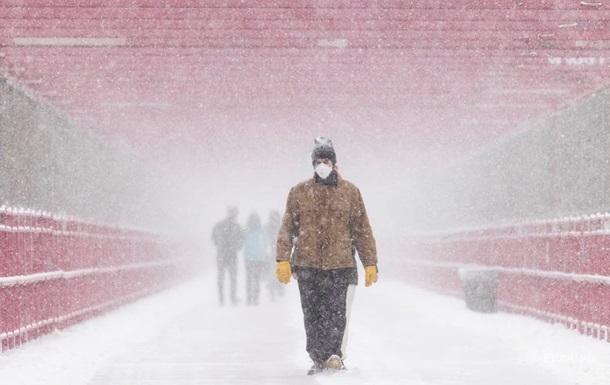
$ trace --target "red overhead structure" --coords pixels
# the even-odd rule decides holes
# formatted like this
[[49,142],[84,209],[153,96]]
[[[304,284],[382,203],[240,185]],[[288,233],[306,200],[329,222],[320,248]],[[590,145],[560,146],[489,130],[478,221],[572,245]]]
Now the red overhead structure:
[[513,1],[483,0],[432,1],[410,0],[310,1],[164,0],[4,0],[0,5],[0,67],[6,75],[87,128],[147,146],[161,141],[197,144],[219,127],[258,126],[289,121],[296,125],[319,110],[356,128],[377,128],[400,131],[411,143],[420,144],[465,137],[477,141],[511,132],[605,86],[610,78],[610,2],[573,0]]

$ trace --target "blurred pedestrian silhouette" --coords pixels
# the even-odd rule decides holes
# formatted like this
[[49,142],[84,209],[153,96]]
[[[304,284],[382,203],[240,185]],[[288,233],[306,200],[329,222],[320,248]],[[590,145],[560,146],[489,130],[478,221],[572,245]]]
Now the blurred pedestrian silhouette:
[[261,279],[269,254],[269,241],[264,228],[263,228],[259,214],[255,212],[250,215],[246,225],[245,246],[244,251],[246,270],[246,283],[247,305],[259,305]]
[[237,305],[239,301],[236,294],[237,276],[237,253],[242,248],[244,241],[244,232],[242,228],[236,221],[238,214],[238,208],[230,205],[227,209],[227,214],[226,218],[215,225],[212,235],[213,242],[217,249],[217,264],[218,274],[217,278],[219,301],[221,306],[225,304],[225,300],[224,283],[225,275],[229,274],[229,293],[232,306]]
[[271,301],[274,301],[278,297],[284,296],[285,290],[285,285],[278,281],[275,276],[276,260],[276,242],[278,235],[281,222],[281,216],[278,210],[272,210],[269,214],[268,220],[265,226],[265,230],[270,243],[269,248],[270,246],[269,254],[267,259],[264,273],[264,277],[267,281]]

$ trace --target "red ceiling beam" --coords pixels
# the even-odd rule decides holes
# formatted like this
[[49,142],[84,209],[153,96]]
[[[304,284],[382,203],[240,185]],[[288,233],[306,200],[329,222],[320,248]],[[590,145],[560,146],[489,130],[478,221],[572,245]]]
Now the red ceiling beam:
[[[327,66],[328,68],[350,66],[357,68],[371,66],[392,68],[396,66],[407,68],[411,66],[424,65],[432,67],[455,64],[487,65],[492,64],[496,66],[544,66],[550,64],[557,65],[562,63],[554,58],[604,58],[610,55],[596,50],[562,50],[528,51],[523,54],[517,52],[493,51],[482,50],[467,52],[463,50],[456,51],[454,55],[438,54],[429,51],[427,55],[412,53],[408,55],[398,55],[394,52],[381,51],[376,55],[361,55],[356,52],[331,53],[318,50],[296,53],[292,51],[282,55],[258,53],[254,52],[249,56],[246,52],[222,54],[216,50],[199,50],[195,52],[177,49],[173,51],[162,50],[146,51],[142,50],[112,49],[63,48],[59,47],[51,48],[19,48],[5,47],[0,49],[10,61],[57,63],[90,63],[105,67],[120,65],[143,65],[147,66],[164,65],[196,64],[203,68],[210,65],[245,66],[288,66],[293,65],[300,68]],[[579,65],[572,59],[568,64]]]
[[488,9],[480,7],[474,8],[452,8],[446,7],[432,10],[428,8],[380,8],[376,7],[343,9],[339,8],[288,7],[260,8],[218,7],[214,8],[202,6],[196,7],[140,7],[123,6],[117,7],[85,7],[81,6],[59,7],[55,5],[50,6],[16,7],[0,6],[0,19],[39,19],[43,19],[131,20],[136,21],[141,20],[178,19],[187,23],[191,20],[208,20],[216,22],[220,29],[225,21],[248,21],[283,20],[288,27],[292,20],[301,20],[350,21],[357,25],[370,22],[380,25],[384,22],[399,21],[425,21],[432,22],[461,20],[465,22],[498,20],[509,21],[529,21],[554,20],[565,22],[607,20],[610,9],[606,7],[591,7],[576,9]]
[[[580,36],[576,36],[572,39],[560,40],[519,38],[515,37],[510,39],[496,37],[483,40],[478,37],[482,35],[468,34],[456,34],[456,39],[436,39],[422,36],[418,38],[414,36],[400,40],[399,39],[359,38],[347,39],[348,46],[341,51],[358,50],[402,50],[401,55],[406,50],[421,50],[428,49],[433,50],[478,51],[491,50],[518,51],[513,54],[518,55],[529,51],[542,52],[548,49],[561,50],[577,50],[581,44],[589,50],[598,50],[603,53],[608,51],[610,47],[610,37],[602,36],[596,36],[589,39],[584,39]],[[170,56],[173,49],[232,50],[242,50],[246,52],[254,50],[283,50],[279,54],[291,49],[300,50],[315,49],[319,54],[323,54],[324,50],[332,51],[319,46],[322,44],[335,44],[338,39],[308,38],[301,38],[289,39],[280,37],[258,38],[249,38],[245,37],[232,39],[206,38],[197,37],[196,39],[182,38],[170,38],[164,37],[146,37],[130,39],[127,44],[128,49],[147,48],[165,49]],[[14,40],[10,38],[0,38],[0,50],[14,45]],[[71,48],[78,48],[80,43],[85,46],[89,44],[84,39],[81,43],[75,42],[76,46]],[[113,37],[105,35],[106,39]],[[47,36],[54,38],[58,36]]]
[[[172,7],[182,7],[191,8],[195,7],[218,8],[310,8],[357,9],[366,8],[410,9],[414,8],[423,9],[471,9],[475,10],[482,9],[532,9],[541,10],[554,9],[563,10],[610,9],[610,4],[599,1],[547,0],[511,2],[502,0],[453,0],[449,2],[441,0],[275,0],[271,2],[267,0],[249,0],[245,2],[241,0],[216,0],[212,2],[203,2],[199,0],[163,0],[163,6]],[[53,0],[53,7],[125,7],[125,0]],[[49,6],[48,0],[3,0],[3,6],[24,7],[38,7]],[[154,8],[159,6],[149,0],[129,0],[129,6],[141,8]]]
[[[435,34],[445,31],[531,31],[536,32],[561,29],[566,23],[566,15],[561,13],[561,18],[545,17],[541,19],[517,20],[499,14],[497,18],[480,20],[467,20],[456,18],[434,21],[418,19],[372,19],[361,25],[357,25],[355,20],[348,17],[339,19],[284,19],[246,20],[235,18],[220,21],[213,19],[197,19],[187,20],[175,18],[140,18],[124,19],[90,18],[80,14],[73,18],[62,17],[58,18],[34,18],[12,17],[2,13],[4,9],[0,7],[1,30],[12,35],[18,35],[25,31],[38,31],[51,30],[59,34],[65,32],[84,31],[88,33],[95,31],[120,31],[130,35],[140,35],[152,30],[177,32],[185,32],[190,30],[213,31],[228,33],[248,31],[307,32],[305,31],[329,32],[354,31],[356,24],[358,31],[380,32],[408,31],[424,31]],[[597,17],[593,19],[580,17],[573,20],[578,23],[578,29],[584,32],[597,29],[603,30],[608,27],[608,16],[609,10],[600,14],[596,13]]]

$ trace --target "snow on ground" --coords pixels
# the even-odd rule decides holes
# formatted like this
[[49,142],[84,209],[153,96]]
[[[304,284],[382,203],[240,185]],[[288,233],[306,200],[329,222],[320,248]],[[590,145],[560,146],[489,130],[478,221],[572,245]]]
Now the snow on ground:
[[481,314],[467,310],[461,300],[428,292],[380,277],[379,283],[370,288],[358,287],[352,313],[346,364],[348,370],[335,374],[305,375],[310,363],[304,349],[304,333],[296,283],[291,282],[284,297],[271,303],[265,290],[260,307],[219,307],[216,300],[214,273],[210,272],[166,291],[123,307],[105,315],[28,343],[20,348],[0,354],[0,379],[7,384],[81,385],[212,384],[410,384],[527,385],[606,384],[610,374],[610,344],[581,336],[576,332],[520,316],[504,314]]

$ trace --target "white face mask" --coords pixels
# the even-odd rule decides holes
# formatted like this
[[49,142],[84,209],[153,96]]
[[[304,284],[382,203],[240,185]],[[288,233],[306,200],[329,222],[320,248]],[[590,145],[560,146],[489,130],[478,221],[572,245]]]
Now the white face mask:
[[315,171],[320,178],[325,179],[330,175],[333,169],[332,167],[324,163],[320,163],[315,167]]

